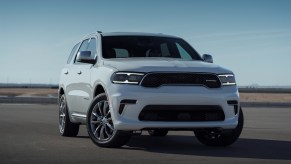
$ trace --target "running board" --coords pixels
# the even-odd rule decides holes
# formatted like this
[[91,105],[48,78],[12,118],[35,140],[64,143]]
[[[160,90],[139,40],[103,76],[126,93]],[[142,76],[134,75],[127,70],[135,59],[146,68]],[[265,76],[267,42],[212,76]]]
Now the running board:
[[71,117],[72,116],[73,117],[77,117],[86,119],[86,115],[76,113],[72,113]]

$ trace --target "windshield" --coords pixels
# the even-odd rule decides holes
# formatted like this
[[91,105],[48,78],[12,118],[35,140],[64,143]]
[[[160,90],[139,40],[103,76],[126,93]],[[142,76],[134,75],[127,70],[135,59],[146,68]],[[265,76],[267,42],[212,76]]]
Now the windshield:
[[161,37],[149,36],[104,36],[102,39],[102,46],[103,58],[120,58],[143,57],[161,57],[174,58],[178,58],[186,60],[202,60],[196,51],[187,43],[184,40],[177,38]]

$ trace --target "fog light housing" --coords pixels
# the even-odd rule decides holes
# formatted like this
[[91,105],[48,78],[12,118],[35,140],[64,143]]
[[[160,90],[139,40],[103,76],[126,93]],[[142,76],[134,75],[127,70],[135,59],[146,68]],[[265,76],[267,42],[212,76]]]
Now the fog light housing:
[[233,105],[234,109],[234,112],[236,116],[238,113],[238,101],[236,100],[229,100],[227,101],[228,105]]

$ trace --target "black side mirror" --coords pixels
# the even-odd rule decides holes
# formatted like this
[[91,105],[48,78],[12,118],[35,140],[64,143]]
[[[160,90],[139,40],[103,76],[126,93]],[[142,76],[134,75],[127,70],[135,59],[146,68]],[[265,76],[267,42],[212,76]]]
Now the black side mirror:
[[78,62],[84,63],[95,64],[96,62],[95,58],[92,58],[91,55],[91,51],[81,51],[79,52],[78,52],[76,60]]
[[205,62],[212,63],[213,63],[213,59],[211,55],[207,54],[205,54],[203,55],[203,59]]

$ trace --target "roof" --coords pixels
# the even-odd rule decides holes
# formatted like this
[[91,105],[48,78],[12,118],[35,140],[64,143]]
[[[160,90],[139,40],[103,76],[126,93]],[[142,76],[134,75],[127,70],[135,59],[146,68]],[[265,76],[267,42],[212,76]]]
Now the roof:
[[167,35],[159,33],[149,33],[133,32],[111,32],[109,33],[101,33],[102,36],[148,36],[163,37],[167,37],[176,38],[180,38],[175,36],[169,35]]

